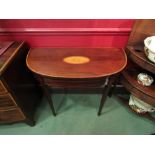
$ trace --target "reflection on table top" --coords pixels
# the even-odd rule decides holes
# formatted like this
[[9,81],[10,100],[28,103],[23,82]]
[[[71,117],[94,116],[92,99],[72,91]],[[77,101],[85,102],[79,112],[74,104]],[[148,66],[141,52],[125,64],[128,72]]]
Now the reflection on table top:
[[47,76],[51,77],[66,78],[98,78],[103,77],[117,73],[124,69],[126,65],[127,61],[126,55],[123,49],[119,48],[34,48],[29,51],[27,58],[27,65],[31,71],[38,74]]

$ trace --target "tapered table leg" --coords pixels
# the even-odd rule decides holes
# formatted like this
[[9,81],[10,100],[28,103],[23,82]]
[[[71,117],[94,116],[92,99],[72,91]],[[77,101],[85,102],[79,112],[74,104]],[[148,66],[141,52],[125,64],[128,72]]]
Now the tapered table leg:
[[108,82],[106,87],[105,85],[105,89],[102,91],[104,91],[102,96],[99,108],[98,112],[98,116],[101,115],[102,109],[104,105],[106,98],[108,95],[112,85],[113,81],[113,77],[111,77],[113,76],[109,77],[109,81]]
[[55,110],[51,96],[51,95],[47,86],[45,84],[43,87],[45,95],[46,96],[52,111],[54,116],[56,116],[56,114]]
[[113,80],[113,87],[111,87],[111,89],[109,91],[108,96],[111,97],[116,88],[116,86],[118,83],[120,79],[120,74],[119,74],[115,75],[115,76]]
[[27,124],[32,127],[35,125],[35,121],[31,119],[28,119],[24,122]]

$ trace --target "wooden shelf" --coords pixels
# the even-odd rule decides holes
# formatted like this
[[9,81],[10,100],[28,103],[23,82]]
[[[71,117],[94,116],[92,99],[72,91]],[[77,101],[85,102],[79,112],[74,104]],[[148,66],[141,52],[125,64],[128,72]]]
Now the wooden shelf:
[[137,48],[138,47],[131,46],[127,46],[126,51],[128,58],[131,60],[135,63],[142,68],[155,74],[155,63],[151,62],[146,56],[143,49],[144,49],[144,48],[143,44],[142,46]]
[[[127,65],[125,70],[122,72],[121,76],[121,80],[120,80],[124,87],[133,95],[139,99],[153,106],[155,106],[155,82],[150,86],[144,86],[138,83],[137,78],[137,77],[139,73],[146,73],[150,75],[155,79],[155,63],[151,62],[146,56],[144,52],[144,39],[150,36],[151,36],[155,35],[155,20],[150,20],[146,19],[148,20],[136,20],[136,21],[133,27],[128,41],[127,46],[125,49],[128,59],[128,65]],[[150,119],[155,121],[155,120],[154,116],[153,118],[150,113],[141,114],[137,113],[140,116],[144,116]],[[119,94],[117,94],[117,97],[126,105],[131,108],[128,103],[129,101],[119,97]],[[132,111],[134,111],[133,108]]]
[[[129,92],[135,96],[151,105],[155,106],[155,82],[150,86],[144,86],[138,83],[137,78],[138,74],[142,72],[144,72],[145,74],[146,71],[142,69],[137,67],[137,68],[135,67],[133,68],[128,68],[122,72],[122,77],[121,81],[123,85]],[[155,76],[150,73],[153,77],[155,80]]]
[[135,113],[135,114],[139,116],[144,117],[154,122],[155,121],[155,117],[150,113],[146,112],[147,113],[138,113],[129,106],[128,101],[128,100],[121,96],[114,94],[117,98],[117,99],[121,101],[120,103],[121,103],[127,107],[129,110],[130,108],[130,111]]

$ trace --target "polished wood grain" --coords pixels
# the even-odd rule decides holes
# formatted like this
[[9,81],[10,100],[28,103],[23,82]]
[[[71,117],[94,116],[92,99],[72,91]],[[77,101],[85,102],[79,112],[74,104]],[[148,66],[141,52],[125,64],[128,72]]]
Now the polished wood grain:
[[16,106],[16,102],[15,101],[11,95],[12,94],[7,93],[6,94],[0,95],[0,109],[4,109],[10,107],[8,108]]
[[[55,78],[69,78],[73,79],[84,78],[99,78],[110,75],[115,74],[123,70],[126,65],[127,59],[125,53],[123,49],[117,48],[33,48],[35,49],[31,49],[27,57],[27,65],[31,71],[40,75],[47,76]],[[91,60],[87,63],[81,64],[70,64],[63,61],[64,57],[65,58],[70,56],[81,56],[89,58]]]
[[0,94],[0,123],[10,123],[21,122],[21,121],[25,122],[30,125],[34,125],[34,118],[35,110],[37,106],[40,101],[41,96],[41,92],[35,79],[33,76],[32,72],[27,68],[26,63],[26,58],[29,48],[29,46],[24,42],[14,42],[0,58],[0,88],[2,91]]
[[144,68],[144,69],[149,71],[155,74],[155,64],[149,60],[146,56],[144,52],[144,47],[143,45],[139,48],[141,49],[138,49],[134,46],[127,46],[126,51],[128,58],[134,62],[135,63],[142,68]]
[[44,76],[43,78],[37,75],[35,76],[38,80],[38,82],[39,80],[41,84],[43,79],[43,83],[50,87],[57,88],[71,88],[69,89],[74,88],[97,88],[103,86],[104,86],[106,79],[106,77],[94,79],[72,79],[62,78],[64,79],[57,78],[59,79],[47,77]]
[[7,91],[7,90],[1,80],[0,81],[0,95],[6,93]]
[[144,101],[149,104],[153,106],[155,106],[155,97],[150,96],[142,91],[138,89],[133,85],[130,84],[128,80],[123,77],[121,80],[121,81],[123,85],[129,92],[130,93],[132,94],[141,100]]
[[13,43],[13,41],[9,42],[10,41],[6,42],[0,42],[0,56],[5,53],[5,52]]
[[14,108],[16,107],[12,108],[9,108],[4,110],[0,110],[0,124],[9,123],[13,123],[22,121],[26,119],[24,115],[20,109],[18,108]]
[[67,89],[74,88],[78,89],[89,88],[97,88],[101,87],[104,89],[103,94],[99,108],[98,115],[100,115],[105,101],[108,94],[111,88],[112,84],[115,80],[115,75],[124,69],[126,65],[127,61],[126,55],[123,49],[119,48],[34,48],[30,50],[26,60],[27,65],[32,72],[34,72],[35,76],[38,80],[42,86],[46,96],[48,100],[54,116],[56,115],[56,113],[51,96],[50,95],[49,88],[60,88]]
[[[151,86],[145,87],[147,86],[143,86],[137,82],[137,75],[140,73],[146,73],[150,75],[155,79],[155,64],[151,62],[147,58],[144,53],[144,40],[145,38],[150,36],[155,35],[155,20],[149,19],[145,20],[136,20],[130,36],[128,41],[128,45],[125,50],[128,57],[128,64],[126,68],[122,73],[121,80],[121,82],[123,85],[128,91],[139,99],[153,106],[155,106],[155,84],[154,82]],[[150,119],[155,121],[155,119],[151,114],[147,113],[143,114],[139,114],[140,116],[144,116]],[[128,101],[122,100],[124,103],[128,105]]]
[[150,61],[146,56],[144,52],[144,40],[145,38],[150,36],[155,35],[155,20],[149,19],[145,20],[136,20],[136,21],[129,39],[127,49],[126,47],[126,52],[129,59],[130,65],[128,65],[128,67],[123,73],[123,78],[128,81],[126,82],[123,80],[124,85],[130,92],[135,94],[138,98],[147,102],[147,103],[152,105],[155,106],[155,84],[154,82],[151,86],[147,87],[140,85],[137,81],[137,75],[142,72],[146,73],[150,75],[155,79],[155,64]]
[[[154,83],[150,86],[143,86],[143,85],[138,83],[137,78],[138,74],[141,73],[145,72],[145,73],[147,72],[145,70],[141,69],[133,68],[129,68],[131,69],[127,69],[122,72],[123,76],[130,84],[131,85],[133,86],[137,89],[141,91],[147,95],[148,95],[155,98],[155,83]],[[151,75],[154,79],[155,77],[153,74],[152,74],[147,73],[147,74]]]
[[9,47],[11,48],[7,48],[9,49],[0,57],[0,75],[2,75],[2,74],[13,60],[16,55],[21,47],[22,47],[24,43],[22,42],[15,42]]
[[127,44],[132,46],[135,45],[143,44],[144,45],[143,41],[144,41],[145,38],[151,36],[155,35],[155,20],[153,19],[138,19],[140,20],[136,20],[132,29],[129,39]]

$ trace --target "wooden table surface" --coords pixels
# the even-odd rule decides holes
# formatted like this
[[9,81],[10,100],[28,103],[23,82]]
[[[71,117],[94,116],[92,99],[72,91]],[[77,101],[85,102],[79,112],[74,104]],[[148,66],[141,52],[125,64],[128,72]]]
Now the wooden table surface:
[[27,57],[27,65],[31,71],[40,75],[56,78],[100,78],[114,74],[115,74],[123,70],[126,65],[127,61],[126,55],[123,49],[119,48],[34,48],[29,51],[29,53]]

